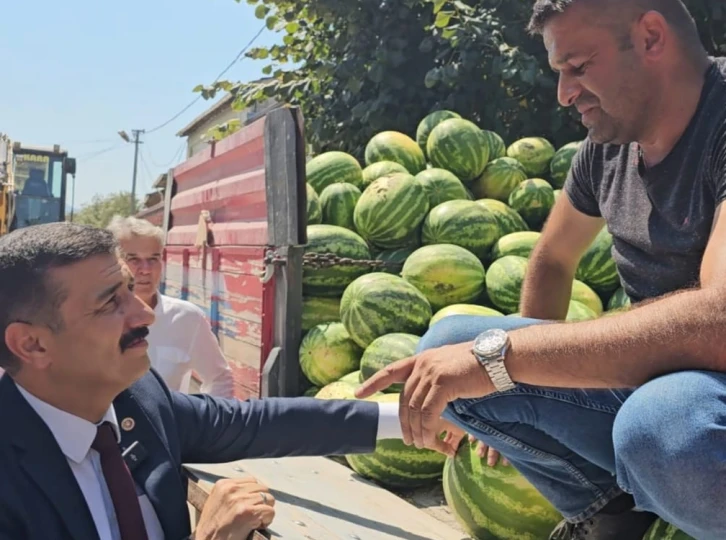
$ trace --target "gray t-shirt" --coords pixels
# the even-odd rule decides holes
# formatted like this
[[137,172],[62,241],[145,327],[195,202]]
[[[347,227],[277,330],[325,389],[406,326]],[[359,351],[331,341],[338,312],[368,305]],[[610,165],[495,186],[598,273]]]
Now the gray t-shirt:
[[626,145],[598,145],[586,140],[574,160],[564,188],[575,208],[587,215],[604,218],[613,237],[613,255],[626,293],[635,301],[651,298],[698,285],[701,263],[712,225],[716,207],[726,198],[726,58],[712,59],[697,110],[686,130],[674,148],[662,162],[651,168],[644,166],[638,143]]

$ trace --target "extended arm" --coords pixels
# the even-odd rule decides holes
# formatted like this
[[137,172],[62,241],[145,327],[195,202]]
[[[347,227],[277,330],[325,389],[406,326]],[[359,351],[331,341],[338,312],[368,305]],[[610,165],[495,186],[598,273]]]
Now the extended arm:
[[567,314],[573,281],[578,264],[584,252],[604,225],[604,219],[589,216],[577,210],[571,203],[567,194],[563,193],[559,198],[550,215],[529,261],[520,304],[520,312],[523,317],[552,320],[564,320]]
[[530,327],[512,332],[512,350],[507,359],[507,367],[513,379],[518,382],[544,386],[577,387],[629,387],[639,385],[657,376],[674,371],[695,369],[726,371],[726,349],[723,336],[726,325],[726,215],[721,204],[717,209],[711,234],[702,263],[700,288],[672,294],[614,316],[571,324],[560,323]]
[[170,395],[180,438],[182,462],[212,463],[227,462],[247,458],[327,455],[371,452],[375,448],[379,417],[378,403],[349,400],[326,400],[311,398],[269,398],[244,401],[216,399],[206,395],[189,395],[175,392]]

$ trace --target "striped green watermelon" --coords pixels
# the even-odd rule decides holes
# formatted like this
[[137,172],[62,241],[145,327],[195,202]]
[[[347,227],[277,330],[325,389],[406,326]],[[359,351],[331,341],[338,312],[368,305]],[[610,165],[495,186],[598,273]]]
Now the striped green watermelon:
[[299,359],[302,372],[313,385],[322,387],[337,380],[341,377],[351,372],[359,369],[363,349],[355,343],[343,324],[339,322],[318,325],[312,328],[303,338],[299,348]]
[[356,387],[360,386],[361,382],[362,382],[361,371],[357,370],[346,375],[340,378],[338,382],[345,382],[352,385]]
[[492,259],[495,260],[508,255],[515,255],[527,258],[530,256],[541,235],[541,232],[531,231],[519,231],[502,236],[495,244],[492,249]]
[[320,297],[304,296],[302,300],[302,328],[303,332],[307,332],[312,328],[320,324],[340,321],[340,317],[339,313],[340,309],[340,297]]
[[350,183],[360,188],[363,184],[362,168],[357,160],[352,155],[339,151],[330,151],[319,155],[309,161],[306,165],[306,173],[307,181],[315,191],[319,194],[328,186],[334,183]]
[[569,304],[566,320],[571,321],[581,321],[593,319],[598,317],[597,313],[583,303],[576,300],[571,300]]
[[631,306],[631,300],[623,288],[619,287],[610,297],[607,304],[607,310],[610,311],[617,310],[621,310],[627,308]]
[[490,150],[487,137],[478,126],[472,122],[464,119],[449,119],[441,122],[431,131],[427,144],[427,152],[430,161],[434,167],[449,170],[465,183],[473,180],[481,174],[489,160]]
[[365,349],[375,339],[386,334],[398,332],[422,335],[427,327],[432,315],[432,309],[430,303],[420,291],[401,277],[381,272],[375,272],[360,277],[348,286],[342,297],[340,310],[341,320],[356,343]]
[[[318,399],[357,400],[354,393],[357,387],[360,386],[360,383],[356,383],[348,379],[341,378],[341,379],[328,384],[321,388],[319,392],[314,397]],[[377,397],[383,393],[376,393]],[[356,374],[360,372],[352,372]]]
[[521,216],[513,209],[503,202],[493,199],[480,199],[475,202],[482,205],[493,213],[497,219],[499,224],[501,234],[504,235],[516,232],[529,230],[528,226]]
[[[332,254],[339,257],[366,261],[371,259],[371,255],[368,245],[358,234],[342,227],[331,225],[320,224],[307,227],[308,242],[305,248],[305,253]],[[303,293],[310,296],[340,296],[348,285],[356,278],[368,272],[369,268],[364,262],[359,265],[335,265],[328,267],[317,268],[307,265],[303,266]]]
[[307,225],[322,224],[322,207],[318,195],[309,183],[306,183],[307,213]]
[[361,195],[361,191],[356,186],[346,183],[336,183],[325,188],[320,195],[320,202],[322,207],[323,223],[340,226],[351,230],[355,230],[355,226],[353,222],[353,216],[355,207]]
[[456,112],[445,110],[439,110],[431,113],[422,119],[417,128],[416,135],[416,139],[417,143],[426,157],[427,155],[427,151],[426,147],[430,133],[436,125],[445,120],[454,118],[458,119],[462,117]]
[[530,178],[520,183],[512,192],[509,197],[509,205],[521,215],[530,228],[535,229],[540,229],[547,218],[554,204],[554,195],[553,190],[550,184],[544,180],[539,178]]
[[444,169],[434,168],[430,168],[418,174],[415,178],[425,189],[429,199],[430,208],[433,208],[442,203],[453,200],[470,200],[470,196],[468,191],[462,182],[452,173]]
[[[420,337],[415,335],[404,333],[391,333],[379,337],[372,342],[365,350],[361,358],[360,369],[360,376],[363,381],[367,380],[379,371],[390,364],[414,355],[416,350]],[[386,393],[400,393],[403,389],[403,384],[395,383],[382,391]]]
[[598,316],[603,313],[604,309],[602,301],[598,294],[583,282],[576,279],[573,282],[571,294],[571,299],[580,302],[588,307]]
[[620,280],[615,261],[612,256],[612,251],[613,243],[612,236],[609,232],[606,227],[603,227],[580,260],[576,273],[576,278],[584,282],[596,291],[602,294],[606,294],[612,292],[620,286]]
[[527,175],[523,167],[517,160],[507,157],[502,157],[489,162],[481,175],[473,183],[471,187],[473,194],[477,199],[486,198],[490,198],[502,201],[507,202],[510,194],[520,183],[527,179]]
[[519,308],[522,287],[525,277],[528,262],[526,258],[514,255],[507,255],[496,260],[491,264],[486,274],[486,287],[488,295],[493,304],[507,314],[517,312]]
[[489,161],[506,156],[506,146],[501,136],[495,132],[487,130],[482,130],[487,139],[490,150]]
[[433,326],[435,323],[448,316],[457,315],[488,316],[502,316],[502,313],[494,309],[488,307],[472,304],[452,304],[437,311],[432,318],[429,324],[429,327]]
[[403,265],[408,257],[418,248],[414,247],[406,247],[404,248],[400,248],[388,250],[384,250],[375,255],[375,259],[388,264],[389,266],[380,269],[379,271],[400,275]]
[[694,538],[661,519],[657,519],[646,533],[642,540],[695,540]]
[[453,200],[440,204],[431,210],[424,221],[422,232],[422,241],[424,245],[445,244],[452,244],[465,248],[482,260],[487,255],[491,248],[501,235],[499,225],[495,216],[483,206],[473,201]]
[[523,165],[528,177],[534,177],[539,176],[548,171],[549,165],[555,153],[555,149],[547,139],[540,137],[526,137],[513,142],[507,149],[507,156],[515,159]]
[[433,310],[438,310],[449,305],[460,303],[470,303],[479,297],[484,289],[485,271],[484,266],[477,257],[467,250],[459,246],[448,244],[439,244],[419,248],[406,260],[401,274],[404,280],[411,284],[425,295]]
[[559,189],[563,187],[571,166],[572,161],[583,141],[575,141],[563,145],[554,155],[550,163],[550,178],[553,187]]
[[391,161],[403,165],[411,175],[415,175],[426,168],[426,160],[421,149],[415,141],[408,136],[402,133],[394,131],[385,131],[377,134],[369,141],[365,149],[365,163],[369,166],[374,163],[382,161]]
[[[354,454],[345,456],[351,468],[358,474],[363,477],[378,483],[387,488],[412,488],[435,484],[441,478],[446,458],[443,454],[430,450],[420,449],[404,444],[403,439],[382,439],[377,441],[375,451],[368,454]],[[399,393],[390,393],[366,399],[373,401],[385,403],[396,403],[400,400]]]
[[546,540],[552,531],[562,519],[561,515],[520,472],[511,466],[505,466],[500,463],[493,467],[477,456],[475,443],[464,442],[454,458],[448,458],[444,467],[443,482],[445,500],[459,522],[467,533],[478,540]]
[[410,243],[410,239],[429,211],[428,197],[423,187],[413,176],[406,173],[395,173],[376,180],[366,188],[359,200],[354,212],[354,224],[360,235],[369,242],[381,248],[391,248],[404,247]]
[[407,169],[401,164],[391,161],[387,161],[383,160],[372,164],[363,169],[363,189],[379,178],[394,173],[408,173]]

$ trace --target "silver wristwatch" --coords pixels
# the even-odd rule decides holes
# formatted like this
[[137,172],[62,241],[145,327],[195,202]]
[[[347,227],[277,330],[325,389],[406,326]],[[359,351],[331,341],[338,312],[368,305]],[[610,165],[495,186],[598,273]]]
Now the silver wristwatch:
[[497,391],[503,392],[512,389],[515,385],[508,373],[504,362],[507,351],[510,345],[510,340],[507,332],[500,329],[492,329],[482,332],[475,340],[472,349],[473,354],[480,364],[484,367]]

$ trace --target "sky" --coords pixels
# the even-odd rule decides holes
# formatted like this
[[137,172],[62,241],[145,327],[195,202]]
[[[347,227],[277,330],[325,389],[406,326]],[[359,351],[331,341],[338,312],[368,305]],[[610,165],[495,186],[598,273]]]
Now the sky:
[[[75,208],[79,208],[96,194],[104,194],[131,189],[134,147],[119,137],[118,130],[152,129],[168,121],[198,96],[191,91],[198,83],[210,84],[265,24],[254,16],[254,6],[233,0],[125,0],[119,3],[100,0],[23,0],[4,4],[0,49],[3,53],[3,83],[0,87],[0,130],[13,140],[36,146],[62,145],[77,162]],[[137,195],[142,199],[158,175],[181,160],[183,139],[176,136],[178,131],[215,102],[199,99],[196,104],[167,126],[142,138],[141,157],[137,179]],[[224,78],[235,81],[246,81],[261,77],[265,62],[244,58],[231,67]],[[265,29],[253,46],[269,45],[281,41],[281,36]],[[69,178],[67,201],[70,206],[72,184]]]

